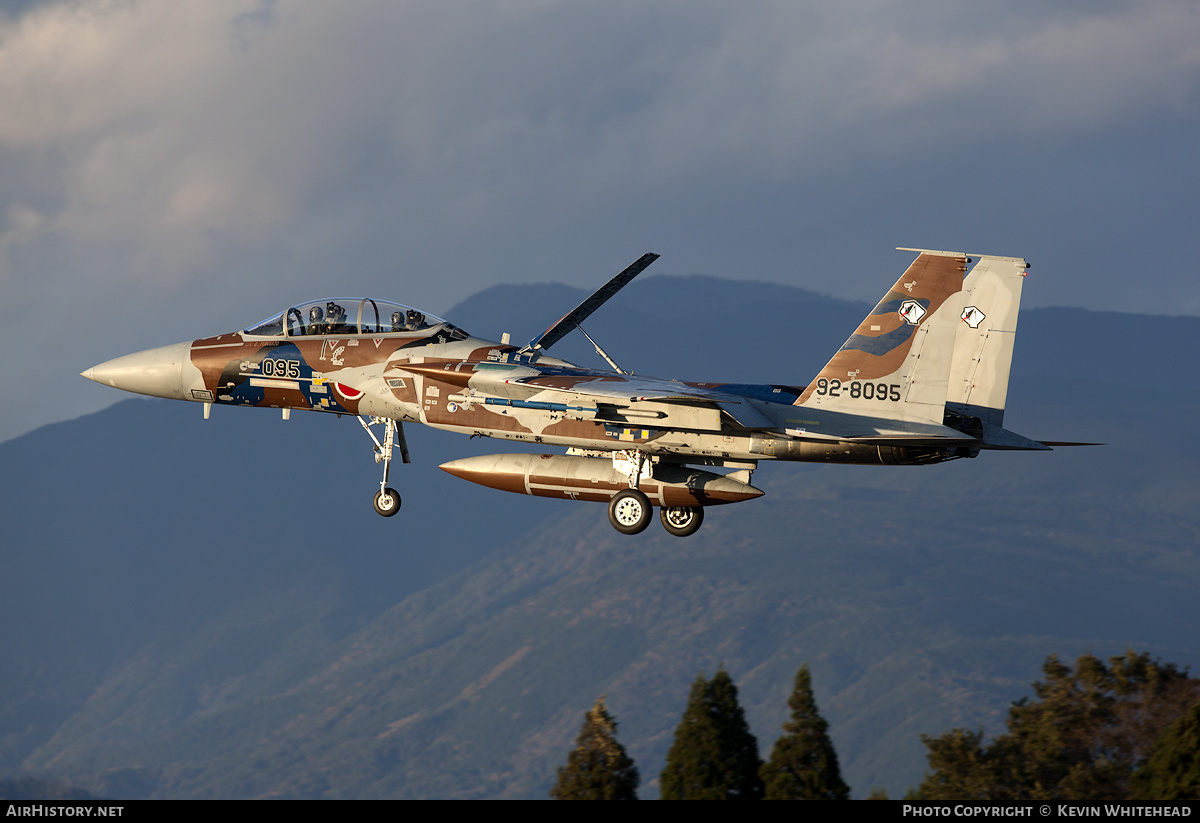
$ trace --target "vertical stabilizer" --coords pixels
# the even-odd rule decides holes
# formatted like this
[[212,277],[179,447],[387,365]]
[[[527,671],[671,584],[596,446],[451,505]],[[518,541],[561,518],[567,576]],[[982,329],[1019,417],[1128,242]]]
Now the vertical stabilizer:
[[952,412],[968,417],[976,417],[991,426],[1000,427],[1003,421],[1022,287],[1027,266],[1025,259],[980,255],[979,260],[963,283],[964,305],[955,340],[947,398],[947,408]]
[[968,258],[962,253],[912,249],[922,252],[794,403],[798,405],[878,418],[943,425],[952,354],[963,308],[962,287]]

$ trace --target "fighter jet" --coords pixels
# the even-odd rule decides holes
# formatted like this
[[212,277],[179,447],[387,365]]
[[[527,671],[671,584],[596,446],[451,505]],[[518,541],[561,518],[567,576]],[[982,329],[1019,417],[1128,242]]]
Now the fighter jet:
[[[975,457],[985,450],[1048,450],[1050,445],[1031,440],[1002,427],[1022,285],[1029,264],[1020,258],[903,248],[919,255],[807,386],[689,382],[637,376],[622,371],[580,324],[659,257],[647,253],[524,346],[479,339],[441,318],[409,306],[367,298],[324,299],[295,305],[243,330],[139,352],[102,363],[81,373],[90,380],[130,392],[202,403],[206,420],[213,405],[278,407],[286,420],[293,408],[356,417],[370,438],[383,474],[373,506],[385,518],[397,514],[402,498],[387,484],[393,456],[410,463],[402,423],[419,423],[445,430],[536,446],[538,451],[456,459],[439,467],[457,477],[496,489],[529,495],[607,503],[610,523],[625,535],[644,531],[658,505],[661,524],[674,536],[688,536],[701,527],[706,507],[750,500],[764,494],[749,483],[759,461],[774,460],[881,465],[922,465]],[[586,335],[612,371],[584,368],[547,355],[549,348],[576,328]]]

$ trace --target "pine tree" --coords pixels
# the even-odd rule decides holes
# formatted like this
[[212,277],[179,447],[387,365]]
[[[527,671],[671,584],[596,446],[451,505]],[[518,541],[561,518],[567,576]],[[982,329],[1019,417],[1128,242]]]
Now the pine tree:
[[782,726],[785,734],[776,740],[769,761],[762,767],[762,777],[765,788],[765,800],[849,800],[849,788],[842,779],[835,749],[828,735],[828,724],[819,714],[812,691],[810,674],[806,663],[796,674],[793,692],[788,701],[792,718]]
[[677,728],[661,779],[661,795],[663,799],[692,800],[754,800],[762,798],[762,783],[758,773],[761,766],[756,738],[751,734],[738,700],[736,687],[727,673],[721,668],[710,682],[701,674],[692,685],[686,710]]
[[707,796],[708,787],[717,781],[716,765],[721,759],[716,724],[709,707],[707,679],[701,673],[692,684],[687,705],[676,731],[661,778],[661,797],[666,800],[679,799],[720,799]]
[[575,746],[568,756],[567,765],[558,769],[558,778],[550,793],[553,800],[636,800],[639,774],[633,761],[616,739],[616,723],[606,709],[605,696],[601,697],[587,713]]
[[1154,746],[1145,765],[1133,774],[1130,780],[1130,799],[1167,801],[1200,799],[1200,702],[1168,728]]
[[1132,651],[1110,658],[1109,665],[1088,653],[1078,658],[1073,670],[1052,655],[1043,666],[1043,680],[1034,684],[1036,699],[1022,698],[1010,707],[1006,733],[984,746],[983,733],[957,729],[936,738],[925,737],[931,770],[915,795],[918,800],[974,799],[1011,802],[1034,800],[1123,800],[1129,795],[1131,773],[1145,762],[1156,739],[1200,697],[1200,683],[1172,664],[1163,664]]
[[737,688],[726,671],[721,667],[709,684],[710,697],[721,735],[729,784],[730,799],[757,800],[762,798],[763,788],[759,773],[762,763],[756,738],[751,733],[742,708],[739,703]]

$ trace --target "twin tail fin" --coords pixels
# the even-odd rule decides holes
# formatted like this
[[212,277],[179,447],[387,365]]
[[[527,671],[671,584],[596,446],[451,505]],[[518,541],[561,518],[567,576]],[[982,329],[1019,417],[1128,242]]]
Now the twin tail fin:
[[963,278],[969,261],[965,253],[918,250],[920,254],[796,400],[794,404],[830,411],[910,422],[942,426],[957,332],[963,308]]

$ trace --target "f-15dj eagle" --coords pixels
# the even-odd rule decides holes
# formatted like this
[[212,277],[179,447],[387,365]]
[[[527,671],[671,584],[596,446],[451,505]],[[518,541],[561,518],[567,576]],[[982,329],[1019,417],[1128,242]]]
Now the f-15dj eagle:
[[206,419],[213,404],[296,409],[356,415],[372,440],[384,473],[373,503],[379,515],[394,516],[402,501],[387,484],[394,449],[410,463],[401,423],[414,422],[465,434],[566,448],[566,454],[524,453],[471,457],[440,466],[457,477],[497,489],[536,496],[607,502],[612,526],[629,535],[646,529],[655,504],[669,533],[685,537],[700,528],[706,506],[740,502],[764,494],[748,482],[760,459],[889,465],[939,463],[992,449],[1047,450],[1048,446],[1002,428],[1022,283],[1028,266],[1023,259],[903,248],[920,254],[819,373],[805,386],[685,382],[626,374],[587,336],[614,371],[585,369],[547,355],[547,351],[658,258],[647,253],[523,347],[478,339],[440,318],[404,305],[369,299],[330,299],[296,305],[242,331],[130,354],[92,367],[81,376],[130,392],[203,403]]

